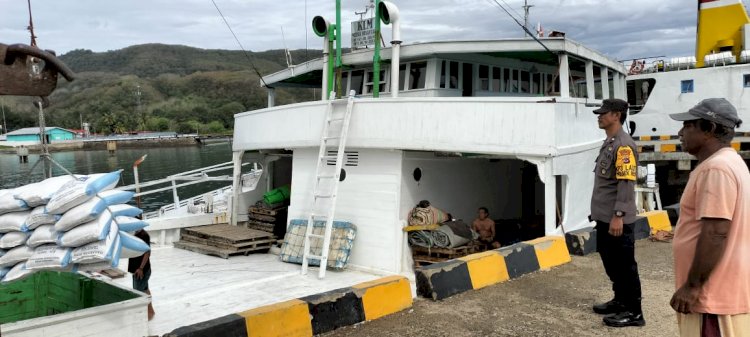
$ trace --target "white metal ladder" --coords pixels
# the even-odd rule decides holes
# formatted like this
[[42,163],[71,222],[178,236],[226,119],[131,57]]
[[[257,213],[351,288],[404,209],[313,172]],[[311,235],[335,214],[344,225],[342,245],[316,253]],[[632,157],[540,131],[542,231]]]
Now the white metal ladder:
[[[335,93],[331,92],[329,97],[323,131],[321,139],[314,184],[311,212],[308,218],[305,236],[302,266],[302,275],[307,274],[309,260],[314,259],[320,260],[319,278],[324,278],[327,266],[338,189],[344,158],[344,151],[353,107],[355,91],[352,90],[348,97],[346,110],[342,116],[334,113]],[[323,240],[321,255],[313,255],[311,251],[311,239]],[[325,230],[323,235],[313,233],[314,224],[316,220],[325,222]],[[329,163],[335,159],[335,166],[332,172]],[[336,149],[335,155],[331,155],[332,149]]]

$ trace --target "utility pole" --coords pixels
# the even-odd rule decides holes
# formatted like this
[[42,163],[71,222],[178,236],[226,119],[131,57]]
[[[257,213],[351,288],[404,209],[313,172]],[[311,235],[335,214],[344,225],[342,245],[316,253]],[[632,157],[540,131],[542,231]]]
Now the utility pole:
[[[534,5],[530,5],[528,4],[528,0],[524,0],[524,6],[523,6],[525,14],[524,17],[524,26],[528,31],[528,25],[529,11],[531,7],[534,7]],[[525,37],[529,37],[528,33],[525,32]]]
[[138,124],[142,124],[143,131],[145,131],[146,126],[146,122],[143,117],[141,109],[141,96],[140,85],[137,85],[136,95],[137,103],[137,111],[136,116],[140,123]]

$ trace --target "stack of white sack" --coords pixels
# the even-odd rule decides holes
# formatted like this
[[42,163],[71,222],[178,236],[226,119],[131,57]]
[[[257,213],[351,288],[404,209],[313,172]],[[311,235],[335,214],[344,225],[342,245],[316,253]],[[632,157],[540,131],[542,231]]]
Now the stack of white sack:
[[117,267],[120,258],[128,258],[141,255],[149,250],[149,245],[128,232],[133,232],[146,227],[147,223],[136,218],[143,211],[126,203],[133,198],[133,193],[113,189],[120,180],[120,170],[109,173],[74,177],[69,175],[50,178],[40,182],[19,187],[12,190],[0,190],[0,281],[8,282],[20,279],[38,270],[77,271],[96,271]]

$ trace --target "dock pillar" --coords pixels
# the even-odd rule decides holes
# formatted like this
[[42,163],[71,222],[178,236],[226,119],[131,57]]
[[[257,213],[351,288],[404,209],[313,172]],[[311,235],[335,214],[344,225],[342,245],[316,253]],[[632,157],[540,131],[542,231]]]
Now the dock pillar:
[[110,154],[114,154],[115,150],[116,152],[117,146],[116,141],[107,141],[107,149]]
[[19,158],[19,162],[22,163],[28,163],[28,161],[29,149],[23,146],[20,147],[16,149]]

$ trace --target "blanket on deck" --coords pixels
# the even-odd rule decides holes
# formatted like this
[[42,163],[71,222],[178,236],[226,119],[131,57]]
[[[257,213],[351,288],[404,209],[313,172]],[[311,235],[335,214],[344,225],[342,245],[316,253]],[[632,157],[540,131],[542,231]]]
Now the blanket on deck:
[[409,212],[408,219],[408,224],[411,226],[420,225],[424,226],[428,225],[437,224],[450,220],[446,212],[431,206],[426,207],[416,207]]
[[[425,230],[409,232],[409,243],[412,245],[430,248],[434,247],[441,248],[453,248],[463,246],[471,241],[471,231],[467,228],[461,228],[466,226],[463,222],[453,221],[439,227],[437,230]],[[468,237],[462,236],[468,234]]]

